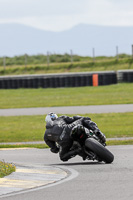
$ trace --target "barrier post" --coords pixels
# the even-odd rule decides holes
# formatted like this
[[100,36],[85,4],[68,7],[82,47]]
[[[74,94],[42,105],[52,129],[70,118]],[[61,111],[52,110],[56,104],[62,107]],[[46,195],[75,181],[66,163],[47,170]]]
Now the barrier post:
[[93,86],[98,86],[98,74],[93,74],[92,78],[93,84]]

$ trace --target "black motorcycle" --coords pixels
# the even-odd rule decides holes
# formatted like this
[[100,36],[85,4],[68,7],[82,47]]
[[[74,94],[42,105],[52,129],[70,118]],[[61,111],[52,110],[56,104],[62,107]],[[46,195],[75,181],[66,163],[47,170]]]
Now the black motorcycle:
[[114,159],[114,155],[106,148],[106,144],[101,142],[99,138],[94,134],[92,130],[90,130],[86,129],[86,130],[80,133],[81,134],[76,133],[73,135],[72,136],[72,137],[74,141],[72,149],[76,149],[77,147],[82,149],[82,153],[79,155],[83,157],[83,160],[87,160],[85,159],[92,160],[96,160],[100,162],[104,161],[106,163],[112,163]]

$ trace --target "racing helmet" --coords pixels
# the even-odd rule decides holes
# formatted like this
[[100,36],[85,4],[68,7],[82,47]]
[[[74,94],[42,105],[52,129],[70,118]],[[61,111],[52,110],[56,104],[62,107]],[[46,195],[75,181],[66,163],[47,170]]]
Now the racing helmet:
[[56,119],[59,117],[55,114],[56,113],[50,112],[46,117],[45,119],[46,123],[51,123]]

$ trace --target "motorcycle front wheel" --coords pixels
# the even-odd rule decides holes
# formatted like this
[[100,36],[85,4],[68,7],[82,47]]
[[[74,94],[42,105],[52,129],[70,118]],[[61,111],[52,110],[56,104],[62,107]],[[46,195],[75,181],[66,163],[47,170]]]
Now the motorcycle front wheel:
[[99,158],[106,163],[112,163],[114,159],[114,155],[106,148],[96,140],[93,138],[88,138],[85,142],[85,147],[89,150],[96,154],[98,158]]

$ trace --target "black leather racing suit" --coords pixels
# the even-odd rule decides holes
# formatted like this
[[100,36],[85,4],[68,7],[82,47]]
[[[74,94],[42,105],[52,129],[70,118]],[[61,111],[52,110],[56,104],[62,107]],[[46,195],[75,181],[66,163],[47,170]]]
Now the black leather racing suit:
[[85,127],[93,130],[97,129],[99,130],[96,124],[97,123],[92,122],[90,118],[86,117],[76,116],[70,117],[66,116],[62,116],[60,117],[59,117],[50,124],[46,124],[46,130],[44,136],[44,140],[49,147],[50,147],[52,152],[55,153],[59,152],[58,151],[58,148],[56,144],[56,143],[59,144],[60,148],[59,154],[62,161],[66,161],[72,157],[78,154],[78,151],[74,150],[70,150],[73,144],[73,141],[70,136],[71,131],[73,127],[79,124],[84,126]]

